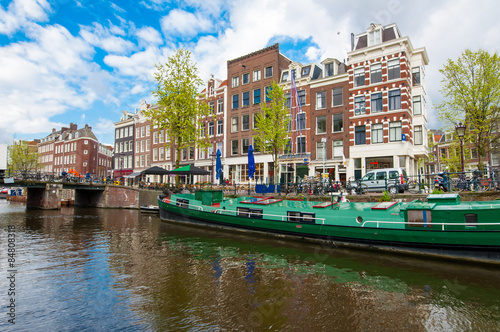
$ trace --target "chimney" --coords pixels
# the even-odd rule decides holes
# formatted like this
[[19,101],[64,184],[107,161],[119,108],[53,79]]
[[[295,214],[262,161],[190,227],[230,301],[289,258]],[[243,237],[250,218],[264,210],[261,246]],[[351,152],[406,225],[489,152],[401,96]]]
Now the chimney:
[[71,123],[70,124],[70,130],[77,130],[78,126],[77,124]]
[[354,49],[354,40],[355,38],[354,33],[351,33],[351,51],[355,50]]
[[55,128],[52,128],[52,133],[53,133],[57,130]]

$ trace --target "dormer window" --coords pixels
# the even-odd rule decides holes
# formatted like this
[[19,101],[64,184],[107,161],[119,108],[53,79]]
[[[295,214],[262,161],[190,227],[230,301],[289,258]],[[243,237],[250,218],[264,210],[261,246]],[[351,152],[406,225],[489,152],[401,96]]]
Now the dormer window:
[[303,67],[301,72],[301,76],[304,77],[304,76],[308,76],[310,72],[311,66],[305,66],[307,67]]
[[283,72],[282,77],[282,82],[286,82],[287,81],[289,76],[289,72],[288,71],[284,71],[286,72]]
[[368,45],[370,46],[374,45],[382,43],[381,42],[381,30],[379,29],[372,31],[369,32],[369,36],[368,41],[369,39],[369,43]]
[[334,75],[334,66],[333,62],[331,63],[329,63],[325,64],[325,77],[329,77]]

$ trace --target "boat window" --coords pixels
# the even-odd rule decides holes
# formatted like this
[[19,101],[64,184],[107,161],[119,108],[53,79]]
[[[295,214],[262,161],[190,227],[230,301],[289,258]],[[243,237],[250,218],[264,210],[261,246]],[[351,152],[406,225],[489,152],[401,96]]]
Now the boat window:
[[251,214],[251,218],[262,219],[263,217],[263,209],[250,209]]
[[240,216],[245,217],[249,217],[250,215],[250,209],[248,208],[238,207],[237,210],[237,215]]
[[288,211],[287,214],[289,223],[290,222],[300,222],[301,218],[300,219],[301,214],[300,212],[292,211]]
[[294,222],[309,223],[314,224],[315,222],[315,213],[304,213],[297,211],[287,211],[288,221],[290,222]]
[[259,219],[262,219],[263,217],[263,209],[254,209],[250,208],[238,207],[237,210],[237,215],[243,217]]
[[315,213],[301,213],[302,221],[304,223],[310,223],[314,224],[315,222]]
[[189,208],[189,200],[185,199],[178,198],[176,201],[176,205],[184,208]]
[[477,214],[465,214],[465,221],[466,227],[477,227]]

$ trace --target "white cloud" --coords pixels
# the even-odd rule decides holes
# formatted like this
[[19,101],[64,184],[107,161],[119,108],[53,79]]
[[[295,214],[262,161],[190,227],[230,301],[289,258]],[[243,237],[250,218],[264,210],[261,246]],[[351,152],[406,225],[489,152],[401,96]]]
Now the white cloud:
[[47,12],[50,11],[50,6],[48,2],[44,0],[14,0],[9,5],[6,10],[0,6],[0,34],[4,34],[9,35],[14,33],[30,22],[44,22],[48,20]]
[[211,21],[199,14],[195,14],[179,9],[174,9],[169,12],[169,14],[161,19],[161,25],[163,33],[166,36],[174,35],[193,36],[201,32],[205,32],[209,30],[212,25]]
[[139,42],[139,47],[145,47],[149,45],[159,45],[163,44],[163,42],[161,34],[155,29],[151,27],[144,27],[142,28],[137,30],[135,33],[138,38]]
[[112,53],[123,54],[128,52],[135,47],[133,43],[121,37],[113,35],[113,30],[115,34],[116,33],[123,33],[123,30],[114,28],[110,29],[105,29],[101,24],[96,23],[91,27],[81,26],[80,34],[85,41],[90,44],[97,47],[101,48],[107,52]]

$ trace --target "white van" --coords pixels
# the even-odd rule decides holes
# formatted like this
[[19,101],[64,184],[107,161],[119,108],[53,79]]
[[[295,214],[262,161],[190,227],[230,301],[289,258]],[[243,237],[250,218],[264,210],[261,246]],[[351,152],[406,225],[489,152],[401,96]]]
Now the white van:
[[388,168],[386,169],[380,169],[372,170],[367,173],[361,178],[360,183],[361,187],[366,189],[362,191],[376,192],[380,191],[387,191],[391,194],[403,193],[404,191],[408,189],[408,177],[404,168]]

